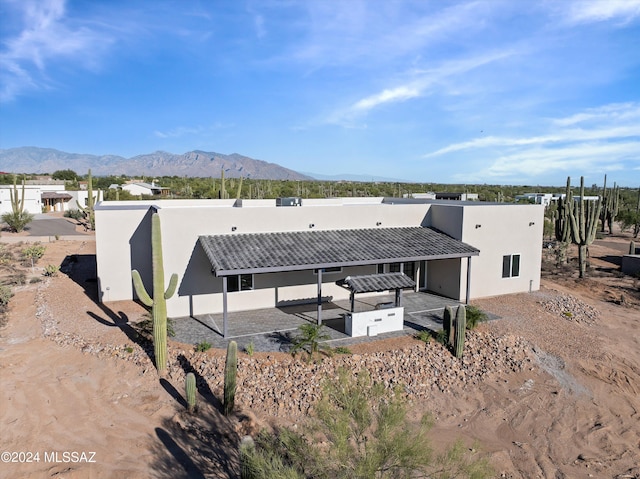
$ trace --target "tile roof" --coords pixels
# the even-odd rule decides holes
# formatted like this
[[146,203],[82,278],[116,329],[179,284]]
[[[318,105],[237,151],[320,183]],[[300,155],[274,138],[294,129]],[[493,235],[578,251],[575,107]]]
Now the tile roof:
[[389,290],[410,288],[414,288],[416,284],[412,279],[403,273],[397,272],[398,273],[374,274],[369,275],[349,276],[335,283],[346,288],[355,293],[378,292]]
[[454,239],[435,229],[422,227],[404,227],[402,228],[384,228],[265,233],[200,236],[199,241],[211,264],[213,272],[218,276],[238,274],[260,273],[398,262],[466,257],[479,255],[478,249]]

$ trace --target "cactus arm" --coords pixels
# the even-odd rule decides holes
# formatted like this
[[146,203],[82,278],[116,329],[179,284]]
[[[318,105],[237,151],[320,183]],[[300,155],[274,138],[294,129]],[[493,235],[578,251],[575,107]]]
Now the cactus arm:
[[153,300],[147,292],[145,288],[140,275],[137,270],[132,270],[132,275],[134,287],[137,295],[142,302],[144,304],[149,307],[152,307],[154,303]]
[[170,280],[169,285],[164,295],[164,298],[167,299],[171,298],[175,292],[177,287],[178,281],[178,275],[175,273],[171,276]]

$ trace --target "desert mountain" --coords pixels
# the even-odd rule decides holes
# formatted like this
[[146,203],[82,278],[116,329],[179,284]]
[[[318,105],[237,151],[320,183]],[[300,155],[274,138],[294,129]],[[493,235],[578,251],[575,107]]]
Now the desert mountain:
[[30,147],[0,149],[0,171],[18,173],[52,173],[57,170],[70,169],[82,175],[91,167],[93,175],[162,176],[217,177],[223,168],[227,177],[241,177],[259,179],[292,180],[313,179],[305,175],[276,164],[250,158],[236,153],[228,155],[213,152],[193,151],[182,154],[176,154],[160,151],[128,158],[112,155],[98,155],[69,153],[53,149]]

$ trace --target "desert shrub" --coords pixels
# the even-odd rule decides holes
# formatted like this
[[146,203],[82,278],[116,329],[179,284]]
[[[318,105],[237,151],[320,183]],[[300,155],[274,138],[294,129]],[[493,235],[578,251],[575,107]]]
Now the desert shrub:
[[208,350],[212,347],[211,343],[204,341],[202,342],[200,342],[195,345],[195,350],[198,352],[204,352]]
[[22,256],[26,259],[30,261],[32,268],[38,260],[43,256],[47,248],[39,243],[35,243],[30,246],[22,250]]
[[23,285],[27,283],[27,277],[25,272],[16,270],[14,272],[8,275],[3,279],[3,283],[9,285]]
[[430,331],[426,330],[420,330],[414,337],[417,339],[426,343],[430,342],[432,338]]
[[33,221],[34,215],[30,213],[25,211],[19,212],[8,212],[3,214],[2,217],[3,222],[6,223],[10,230],[18,233],[24,230],[27,224]]
[[244,349],[245,349],[246,354],[250,356],[253,356],[255,347],[253,341],[250,342],[250,343],[246,345]]
[[435,338],[437,342],[445,346],[448,346],[448,340],[449,340],[447,332],[443,329],[440,329],[436,334]]
[[[137,333],[150,340],[152,340],[153,334],[153,319],[150,311],[143,315],[143,319],[135,324],[132,325],[137,332]],[[167,335],[170,337],[175,337],[174,322],[172,318],[167,318]]]
[[0,310],[5,310],[9,303],[9,302],[13,295],[12,289],[8,286],[2,285],[0,285]]
[[474,306],[466,306],[466,329],[473,329],[481,323],[487,321],[488,317],[486,313],[480,309]]
[[337,354],[352,354],[351,350],[348,348],[344,346],[338,346],[333,349],[333,352]]
[[77,209],[71,209],[64,212],[64,217],[72,218],[72,219],[76,220],[80,220],[84,219],[85,216],[83,212]]
[[328,351],[331,348],[327,345],[320,342],[330,339],[329,335],[322,332],[325,325],[319,325],[310,323],[299,326],[300,333],[292,339],[293,346],[291,350],[292,355],[301,350],[308,352],[308,358],[310,361],[314,354],[322,350]]
[[42,282],[42,278],[38,277],[32,277],[29,281],[30,285],[31,284]]
[[0,244],[0,265],[5,265],[9,264],[14,261],[14,255],[12,251],[4,244]]
[[322,396],[309,420],[307,427],[302,428],[308,435],[284,427],[273,433],[263,432],[257,437],[255,443],[244,443],[239,451],[243,479],[289,478],[379,479],[424,477],[437,478],[468,478],[481,479],[491,477],[492,471],[485,459],[475,457],[458,441],[441,455],[434,454],[427,436],[433,422],[427,413],[416,425],[407,419],[407,405],[399,389],[393,392],[386,390],[382,384],[372,382],[367,370],[362,370],[356,376],[343,368],[336,377],[324,382]]
[[55,265],[49,264],[44,269],[43,275],[49,277],[53,277],[58,275],[59,270],[59,266]]

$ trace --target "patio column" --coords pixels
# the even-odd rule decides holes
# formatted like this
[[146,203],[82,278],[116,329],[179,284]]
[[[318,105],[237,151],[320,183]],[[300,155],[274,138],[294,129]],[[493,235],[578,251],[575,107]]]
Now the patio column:
[[471,269],[471,257],[470,255],[467,259],[467,267],[466,288],[466,299],[465,304],[469,305],[470,299],[470,291]]
[[223,338],[227,338],[227,296],[228,285],[227,282],[227,276],[222,276],[223,298]]
[[396,307],[400,307],[402,304],[402,289],[396,289],[395,292],[395,305]]
[[322,268],[318,268],[317,279],[318,277],[317,290],[317,324],[320,325],[322,324]]

